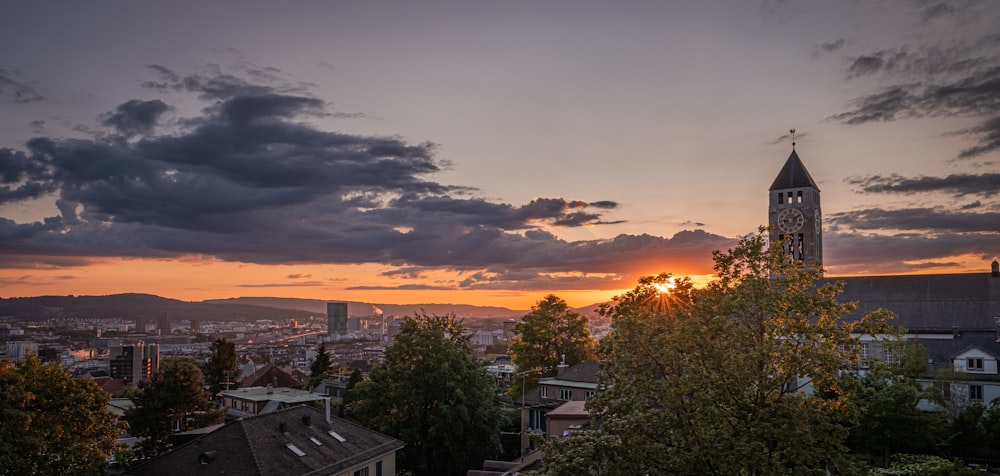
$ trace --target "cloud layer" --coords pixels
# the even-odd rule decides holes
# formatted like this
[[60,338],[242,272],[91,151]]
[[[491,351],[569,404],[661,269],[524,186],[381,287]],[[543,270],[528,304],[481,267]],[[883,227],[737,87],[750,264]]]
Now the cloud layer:
[[[151,65],[156,78],[143,85],[163,98],[129,100],[97,118],[103,129],[84,139],[37,137],[27,141],[23,150],[0,149],[0,205],[43,199],[54,199],[61,214],[31,224],[0,218],[0,267],[83,264],[96,257],[173,257],[202,254],[225,260],[263,264],[304,263],[382,263],[414,270],[443,269],[463,272],[464,280],[448,285],[479,289],[543,289],[628,287],[633,272],[653,262],[690,263],[693,248],[706,262],[711,251],[730,241],[704,232],[684,232],[672,238],[624,235],[608,240],[566,242],[546,230],[614,223],[603,216],[619,207],[615,201],[540,197],[523,204],[500,203],[479,198],[473,188],[439,183],[432,178],[447,165],[436,159],[434,143],[410,143],[399,137],[372,137],[325,131],[309,123],[313,118],[338,116],[329,104],[308,94],[307,86],[284,81],[276,69],[248,67],[239,76],[213,69],[183,76],[163,66]],[[206,103],[199,116],[176,118],[167,97],[176,94],[194,94]]]

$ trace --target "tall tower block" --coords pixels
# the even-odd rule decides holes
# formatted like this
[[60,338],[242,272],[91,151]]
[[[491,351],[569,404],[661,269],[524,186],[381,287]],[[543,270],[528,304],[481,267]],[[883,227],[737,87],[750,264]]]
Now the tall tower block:
[[823,263],[822,242],[822,225],[820,203],[820,190],[806,169],[794,148],[793,142],[793,150],[769,189],[769,206],[770,242],[774,245],[781,243],[787,238],[786,251],[795,259],[821,268]]
[[347,331],[348,311],[348,307],[347,303],[332,302],[327,303],[328,327],[328,334],[332,335],[336,334],[341,336],[346,335]]

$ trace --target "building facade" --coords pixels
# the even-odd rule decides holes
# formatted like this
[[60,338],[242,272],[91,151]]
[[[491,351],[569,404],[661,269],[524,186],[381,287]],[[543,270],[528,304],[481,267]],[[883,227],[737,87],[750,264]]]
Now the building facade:
[[115,345],[110,347],[109,362],[109,371],[112,378],[120,379],[128,385],[137,383],[144,378],[149,378],[159,367],[159,344],[146,344],[142,342],[125,345]]

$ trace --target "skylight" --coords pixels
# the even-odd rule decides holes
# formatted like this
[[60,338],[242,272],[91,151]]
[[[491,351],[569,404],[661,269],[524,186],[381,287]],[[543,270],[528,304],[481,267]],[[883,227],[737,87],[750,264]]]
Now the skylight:
[[294,453],[298,456],[302,457],[306,455],[306,453],[292,443],[290,443],[286,444],[287,449],[288,448]]
[[347,440],[336,432],[332,430],[331,430],[327,432],[329,434],[337,440],[342,443],[346,442]]
[[309,437],[309,440],[313,442],[314,444],[318,446],[322,446],[322,442],[317,439],[314,437]]

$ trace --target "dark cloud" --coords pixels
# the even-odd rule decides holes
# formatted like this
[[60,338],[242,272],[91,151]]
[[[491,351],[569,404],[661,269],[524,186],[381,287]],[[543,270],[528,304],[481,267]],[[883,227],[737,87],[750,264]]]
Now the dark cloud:
[[[853,125],[876,122],[928,117],[966,117],[978,122],[975,125],[953,133],[975,138],[978,144],[959,151],[958,158],[969,159],[1000,150],[1000,56],[997,52],[1000,45],[1000,35],[991,33],[977,37],[971,35],[953,43],[882,49],[851,58],[846,73],[849,78],[872,76],[881,80],[886,86],[853,100],[848,110],[831,116],[830,119]],[[942,3],[927,5],[924,11],[930,17],[950,16],[950,8]]]
[[846,39],[841,38],[834,41],[822,43],[816,46],[816,53],[832,53],[842,49],[846,42]]
[[885,176],[879,175],[847,178],[847,183],[858,187],[858,191],[865,193],[896,193],[909,194],[927,192],[943,192],[953,194],[960,197],[967,195],[982,195],[986,197],[990,197],[1000,193],[1000,174],[994,173],[982,174],[954,174],[944,177],[930,177],[924,176],[913,178],[907,178],[896,174]]
[[158,99],[147,101],[133,99],[117,106],[115,110],[102,116],[102,124],[115,130],[125,136],[132,136],[152,132],[162,115],[171,109],[169,105]]
[[330,285],[322,281],[301,281],[303,282],[285,283],[273,283],[251,284],[239,284],[235,287],[248,288],[271,288],[294,287],[320,287]]
[[34,133],[38,134],[44,133],[46,125],[46,121],[42,120],[36,120],[28,122],[32,129]]
[[19,75],[16,71],[12,71],[0,68],[0,97],[7,97],[15,103],[26,103],[42,101],[44,98],[34,86],[30,82],[19,79]]
[[848,274],[888,274],[923,270],[932,267],[948,265],[941,258],[970,255],[983,260],[983,271],[989,271],[989,262],[1000,255],[1000,240],[996,234],[972,233],[943,233],[939,234],[919,233],[879,234],[856,233],[824,233],[824,258],[828,272],[833,275]]
[[307,274],[295,273],[297,274],[293,274],[286,276],[289,279],[308,279],[312,277],[312,275],[311,274]]
[[1000,221],[1000,213],[994,212],[971,213],[951,211],[939,208],[914,208],[893,210],[877,208],[837,213],[827,216],[824,222],[835,226],[861,230],[919,230],[935,233],[987,233],[997,240],[996,248],[1000,251],[1000,229],[997,225]]
[[955,13],[956,10],[951,2],[945,2],[936,2],[925,6],[920,13],[921,18],[924,22],[928,22],[938,18],[945,17]]
[[[435,157],[434,143],[410,143],[399,137],[371,137],[319,130],[304,120],[330,113],[325,101],[256,80],[278,81],[280,71],[261,68],[240,76],[227,73],[184,75],[154,64],[157,82],[146,86],[171,93],[192,93],[209,102],[199,116],[180,119],[169,134],[160,133],[156,126],[170,107],[162,99],[127,101],[103,117],[104,125],[116,129],[118,137],[95,133],[91,139],[37,137],[26,142],[24,150],[0,149],[0,202],[15,202],[47,195],[55,198],[60,214],[35,223],[17,223],[0,217],[0,258],[29,255],[42,262],[56,263],[67,257],[172,257],[197,254],[250,263],[385,263],[412,270],[429,269],[473,270],[488,267],[502,270],[529,266],[537,276],[557,272],[626,272],[614,256],[634,265],[675,252],[670,240],[644,236],[641,247],[621,247],[629,238],[583,243],[561,241],[544,228],[591,226],[607,223],[602,216],[618,207],[617,202],[540,197],[521,205],[494,202],[476,196],[475,189],[436,182],[431,177],[446,165]],[[314,281],[281,285],[319,285]],[[122,141],[120,135],[139,138]]]

